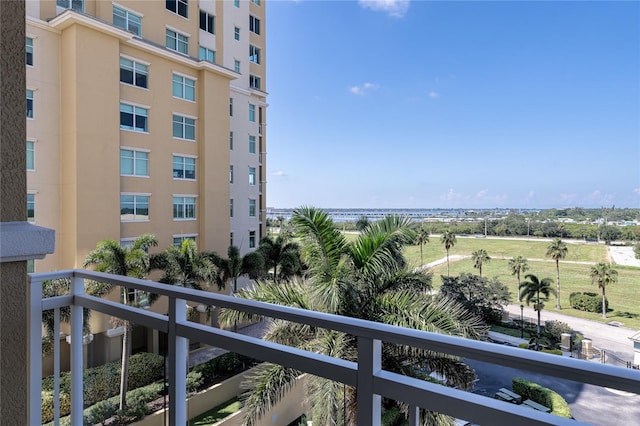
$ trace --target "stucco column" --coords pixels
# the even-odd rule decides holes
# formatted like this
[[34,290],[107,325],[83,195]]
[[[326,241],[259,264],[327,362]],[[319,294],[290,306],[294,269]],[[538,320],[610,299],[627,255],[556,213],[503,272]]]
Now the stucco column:
[[29,425],[28,410],[29,406],[28,383],[29,328],[28,305],[29,295],[26,277],[26,259],[40,258],[53,251],[53,231],[26,224],[26,133],[25,54],[25,3],[21,0],[0,0],[0,425]]

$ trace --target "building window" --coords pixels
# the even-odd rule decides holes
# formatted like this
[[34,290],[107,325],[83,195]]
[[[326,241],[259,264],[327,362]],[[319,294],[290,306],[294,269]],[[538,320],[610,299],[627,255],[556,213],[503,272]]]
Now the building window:
[[240,7],[240,3],[239,0],[234,0],[234,5],[237,9],[238,8]]
[[141,37],[141,18],[140,16],[119,7],[113,6],[113,22],[114,26],[121,28],[134,34]]
[[195,197],[173,197],[173,219],[196,219],[196,201]]
[[34,116],[34,97],[33,90],[28,90],[27,88],[26,93],[26,117],[29,118],[33,118]]
[[199,49],[199,60],[203,61],[202,60],[215,64],[215,51],[212,50],[202,46],[200,46]]
[[241,67],[240,69],[241,64],[239,60],[234,60],[234,71],[237,73],[241,73]]
[[234,245],[234,236],[233,232],[230,232],[230,236],[229,245],[232,246]]
[[26,169],[30,171],[36,170],[35,169],[35,143],[32,141],[26,141]]
[[249,153],[255,154],[256,150],[256,140],[255,136],[251,135],[249,135]]
[[120,82],[121,82],[143,88],[148,88],[148,66],[144,64],[126,58],[120,57]]
[[249,199],[249,216],[251,217],[255,217],[256,215],[256,200],[254,199]]
[[234,178],[234,166],[232,165],[230,165],[229,172],[229,180],[230,184],[233,184]]
[[149,176],[148,157],[148,152],[129,149],[120,149],[120,174],[126,176]]
[[120,200],[121,216],[121,221],[145,221],[149,220],[149,196],[145,195],[125,195],[121,194]]
[[181,53],[188,56],[188,48],[189,38],[188,36],[166,28],[166,47],[171,50]]
[[145,307],[149,305],[148,293],[137,289],[121,287],[121,297],[122,303],[127,305],[139,307]]
[[33,39],[27,37],[26,40],[26,65],[33,66]]
[[30,223],[35,221],[35,194],[27,194],[27,219]]
[[181,246],[183,241],[187,240],[191,240],[195,242],[196,242],[196,239],[197,235],[190,234],[188,235],[174,235],[173,238],[173,244],[176,248]]
[[259,35],[260,33],[260,19],[250,15],[249,18],[249,30],[254,33]]
[[240,39],[240,28],[238,27],[234,27],[234,39],[237,41],[241,40]]
[[260,0],[251,0],[251,2],[259,6],[260,6],[261,2]]
[[233,217],[234,215],[234,199],[230,199],[230,217]]
[[249,104],[249,121],[251,122],[255,122],[255,105],[253,104]]
[[84,0],[56,0],[56,5],[63,8],[76,10],[82,12],[84,12]]
[[174,114],[173,117],[173,137],[181,139],[191,140],[195,141],[195,119]]
[[188,18],[188,0],[166,0],[166,9],[183,17]]
[[214,26],[214,15],[212,15],[202,10],[200,10],[200,29],[215,35]]
[[256,169],[253,167],[249,167],[249,185],[255,185],[256,181]]
[[251,88],[260,89],[261,87],[261,78],[257,76],[253,75],[250,75],[249,82]]
[[249,248],[255,248],[256,244],[256,232],[254,231],[250,231],[249,234]]
[[251,45],[249,47],[249,58],[250,62],[257,64],[260,64],[260,51],[261,49],[255,46]]
[[233,131],[230,131],[229,142],[229,146],[230,150],[233,150],[233,138],[234,136]]
[[230,116],[233,116],[233,98],[230,98],[229,101],[229,112]]
[[173,178],[178,179],[195,180],[196,178],[195,170],[196,166],[196,159],[192,157],[175,156],[174,154],[173,159]]
[[191,101],[195,101],[195,80],[185,77],[179,75],[173,74],[173,96],[179,98]]
[[148,132],[148,110],[144,108],[122,103],[120,105],[120,128],[122,129],[143,132]]
[[31,260],[27,260],[27,273],[33,273],[35,272],[34,261],[32,258]]

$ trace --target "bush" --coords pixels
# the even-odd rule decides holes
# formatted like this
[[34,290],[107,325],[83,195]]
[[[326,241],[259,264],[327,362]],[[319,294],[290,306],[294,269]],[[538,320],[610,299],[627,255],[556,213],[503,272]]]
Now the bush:
[[207,385],[213,382],[217,377],[224,376],[228,376],[239,372],[246,368],[255,364],[256,362],[254,359],[234,353],[229,352],[203,363],[195,366],[191,369],[191,372],[201,374],[202,381],[201,385]]
[[97,403],[85,411],[84,418],[85,424],[93,425],[98,424],[104,424],[104,422],[115,414],[117,410],[117,405],[109,400],[105,400]]
[[186,388],[188,393],[196,392],[203,384],[202,373],[196,371],[192,371],[187,374],[186,383]]
[[[84,386],[84,400],[85,406],[90,406],[118,394],[120,389],[120,361],[115,361],[104,365],[84,370],[83,376]],[[135,389],[149,384],[162,378],[164,369],[164,360],[162,356],[149,353],[140,353],[130,356],[129,361],[129,376],[128,389]],[[65,372],[60,375],[60,394],[70,394],[70,372]],[[43,391],[53,392],[53,376],[49,376],[43,379],[42,386]],[[70,407],[63,408],[62,402],[60,416],[69,414]],[[43,397],[42,405],[44,414],[45,408],[45,398]],[[54,406],[51,402],[51,414]]]
[[562,356],[562,351],[558,349],[542,349],[540,352],[551,354],[559,355]]
[[529,343],[520,343],[518,346],[519,348],[528,349],[529,349]]
[[[572,308],[584,311],[598,313],[602,313],[602,297],[596,293],[586,292],[575,292],[570,294],[570,304]],[[608,309],[608,300],[605,299],[605,309],[609,310]]]
[[523,400],[530,399],[551,409],[551,413],[561,417],[571,418],[571,412],[568,403],[557,393],[536,383],[530,382],[521,378],[514,378],[512,381],[512,388],[514,392],[522,396]]
[[573,332],[570,326],[566,323],[559,321],[553,320],[551,321],[546,321],[544,329],[546,337],[549,339],[550,346],[557,347],[561,342],[561,335],[564,333],[572,334]]
[[[54,418],[54,395],[52,391],[43,390],[41,393],[42,421],[44,423],[51,422]],[[59,395],[60,397],[60,412],[66,414],[70,412],[70,403],[71,401],[69,393],[61,391]]]

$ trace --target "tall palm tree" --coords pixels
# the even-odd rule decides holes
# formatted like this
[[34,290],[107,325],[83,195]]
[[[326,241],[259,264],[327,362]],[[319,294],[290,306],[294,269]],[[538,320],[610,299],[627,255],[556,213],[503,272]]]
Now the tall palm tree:
[[[150,267],[150,259],[148,253],[149,248],[158,245],[156,237],[151,234],[144,234],[139,237],[129,246],[124,247],[114,240],[104,240],[97,243],[96,249],[87,254],[83,267],[93,266],[95,271],[143,279],[148,274]],[[124,334],[123,334],[119,409],[123,411],[126,407],[126,396],[128,381],[129,358],[131,354],[131,324],[127,320],[123,324]],[[139,306],[139,299],[137,293],[124,290],[123,301],[127,305]],[[148,296],[149,303],[153,303],[156,298],[153,294]]]
[[606,309],[606,300],[605,293],[607,285],[617,282],[618,275],[618,271],[612,268],[610,264],[600,262],[591,268],[591,277],[593,283],[597,283],[602,293],[602,318],[605,319],[607,318]]
[[449,266],[449,251],[456,243],[456,236],[451,230],[447,230],[442,233],[440,241],[444,244],[446,252],[447,262],[447,276],[450,276]]
[[474,268],[478,269],[479,271],[479,276],[482,277],[482,267],[485,263],[489,262],[491,258],[489,256],[486,250],[484,249],[478,249],[472,253],[472,259],[474,263]]
[[552,258],[556,263],[557,274],[556,305],[556,309],[561,310],[560,299],[560,284],[559,261],[560,259],[564,259],[567,255],[568,249],[565,243],[559,238],[554,238],[547,247],[546,256]]
[[537,351],[539,348],[538,340],[541,328],[541,312],[544,307],[543,301],[548,300],[549,295],[555,293],[555,290],[551,287],[554,281],[550,278],[543,278],[541,281],[536,275],[530,274],[525,275],[525,282],[522,283],[521,294],[521,298],[529,305],[532,300],[535,301],[534,308],[537,312],[536,348]]
[[419,245],[420,251],[420,266],[424,265],[423,258],[423,246],[424,244],[429,242],[429,232],[422,226],[421,226],[417,233],[415,240],[415,244]]
[[521,302],[520,292],[521,288],[521,273],[526,272],[529,268],[527,261],[527,259],[522,256],[516,256],[509,260],[509,267],[511,271],[512,275],[517,275],[518,284],[517,297],[517,302]]
[[215,280],[218,271],[216,266],[212,260],[210,254],[198,251],[196,242],[191,239],[184,239],[180,246],[171,246],[159,253],[151,256],[150,261],[151,269],[157,269],[162,270],[164,274],[159,282],[168,284],[172,284],[195,289],[202,290],[201,282],[207,286]]
[[[259,282],[250,288],[239,291],[238,297],[365,319],[418,329],[476,338],[482,338],[486,330],[479,319],[470,314],[459,304],[451,300],[430,295],[431,275],[409,270],[402,252],[402,247],[415,241],[415,233],[409,220],[392,215],[369,225],[354,242],[347,241],[324,210],[305,207],[295,210],[292,220],[300,237],[303,259],[308,266],[307,278],[298,278],[278,284],[271,282]],[[440,374],[445,384],[466,389],[471,385],[474,375],[473,371],[456,357],[394,345],[384,345],[382,357],[383,368],[415,377],[424,377],[424,370],[434,371]],[[312,351],[353,361],[357,361],[357,343],[353,337],[340,332],[325,330],[276,319],[271,325],[265,339]],[[325,425],[355,424],[355,389],[325,379],[313,377],[307,391],[308,397],[312,403],[314,423]],[[300,372],[276,365],[265,364],[249,381],[251,388],[245,401],[245,424],[251,425],[285,394],[295,382]],[[223,309],[220,318],[227,324],[250,317],[245,313]]]
[[[287,242],[283,235],[278,235],[275,239],[269,236],[267,236],[261,239],[258,251],[263,257],[266,271],[273,269],[273,278],[276,283],[280,280],[286,280],[290,278],[294,275],[300,273],[301,269],[300,253],[298,246],[295,242]],[[278,271],[278,266],[281,269]]]
[[233,284],[233,293],[237,293],[237,282],[240,277],[245,275],[252,279],[257,279],[263,275],[264,269],[264,259],[258,251],[250,252],[241,257],[238,247],[234,246],[229,246],[226,259],[214,254],[210,256],[218,268],[219,274],[217,278],[218,288],[225,288],[228,283]]

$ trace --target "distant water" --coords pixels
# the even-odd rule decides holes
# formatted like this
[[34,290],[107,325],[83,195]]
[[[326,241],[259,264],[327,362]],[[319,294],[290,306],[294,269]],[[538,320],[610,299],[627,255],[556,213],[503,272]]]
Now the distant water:
[[[521,214],[539,212],[540,209],[466,209],[459,208],[455,209],[409,209],[405,208],[387,209],[365,209],[359,208],[341,209],[323,208],[332,218],[336,222],[349,222],[356,221],[361,217],[366,217],[369,219],[376,219],[381,218],[387,215],[394,215],[407,216],[416,220],[432,218],[475,218],[488,216],[491,217],[498,217],[505,216],[510,213]],[[267,218],[272,219],[276,219],[281,216],[286,220],[290,219],[294,209],[288,208],[267,208]]]

